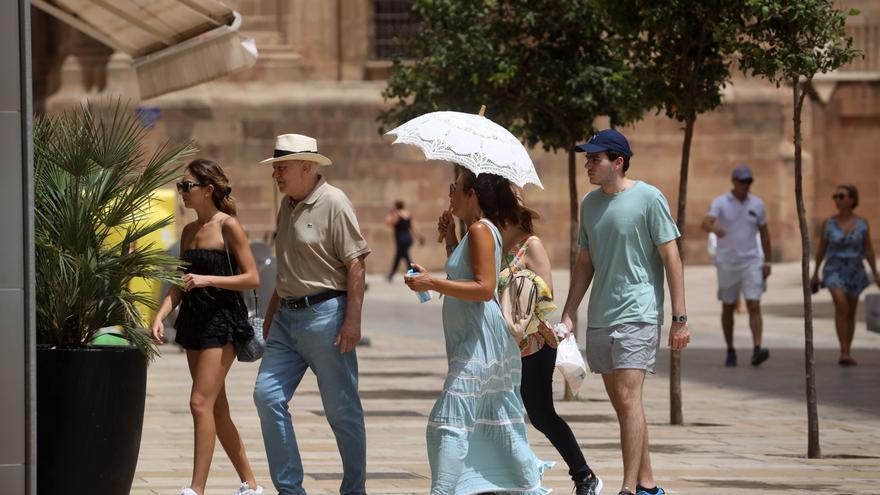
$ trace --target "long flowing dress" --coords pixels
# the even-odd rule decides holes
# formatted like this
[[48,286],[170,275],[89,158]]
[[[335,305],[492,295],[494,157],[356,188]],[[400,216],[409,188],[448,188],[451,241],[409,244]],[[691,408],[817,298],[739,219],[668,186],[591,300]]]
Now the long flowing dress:
[[[541,495],[551,492],[540,485],[544,470],[552,466],[552,462],[542,462],[535,456],[528,443],[524,417],[524,406],[519,392],[522,366],[518,344],[508,332],[497,300],[485,302],[466,301],[446,296],[443,307],[443,321],[449,370],[441,393],[430,414],[427,432],[427,447],[432,476],[432,495],[467,495],[490,492]],[[450,280],[474,280],[468,249],[467,234],[446,262],[446,272]],[[502,248],[500,233],[490,221],[482,220],[492,231],[495,238],[495,258],[496,274],[500,269]]]

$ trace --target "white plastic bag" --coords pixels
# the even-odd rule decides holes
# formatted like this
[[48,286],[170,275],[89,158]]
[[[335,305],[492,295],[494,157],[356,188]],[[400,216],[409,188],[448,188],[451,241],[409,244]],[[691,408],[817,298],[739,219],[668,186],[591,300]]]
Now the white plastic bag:
[[573,334],[569,333],[559,344],[557,349],[556,366],[560,371],[571,389],[573,393],[577,393],[582,383],[586,376],[586,366]]
[[865,308],[866,326],[869,331],[880,333],[880,294],[866,294],[865,301]]

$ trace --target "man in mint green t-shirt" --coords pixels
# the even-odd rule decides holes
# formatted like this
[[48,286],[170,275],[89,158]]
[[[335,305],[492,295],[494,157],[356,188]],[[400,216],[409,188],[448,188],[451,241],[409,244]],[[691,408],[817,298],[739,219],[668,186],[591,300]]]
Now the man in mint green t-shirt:
[[683,349],[689,342],[684,294],[683,272],[676,241],[680,234],[670,214],[667,201],[658,189],[644,182],[631,180],[625,177],[632,153],[626,138],[616,130],[609,129],[600,132],[576,150],[586,152],[586,166],[591,184],[601,186],[583,197],[580,212],[579,251],[561,321],[572,331],[572,319],[590,284],[594,282],[589,302],[586,344],[588,364],[593,372],[602,374],[605,387],[619,419],[624,470],[623,484],[619,495],[653,495],[666,493],[654,483],[648,451],[647,429],[642,401],[642,389],[646,372],[653,373],[663,320],[664,272],[669,283],[673,319],[668,343],[673,350]]

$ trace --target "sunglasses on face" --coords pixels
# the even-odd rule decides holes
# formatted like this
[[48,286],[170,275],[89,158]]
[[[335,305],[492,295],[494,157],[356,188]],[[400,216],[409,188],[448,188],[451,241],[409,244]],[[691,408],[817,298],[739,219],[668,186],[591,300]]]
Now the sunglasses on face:
[[198,183],[190,181],[182,181],[176,184],[178,192],[189,192],[192,188],[197,187],[203,187],[207,185],[203,183]]
[[450,195],[456,192],[457,188],[457,184],[454,182],[449,184],[449,193]]
[[845,194],[841,193],[836,193],[832,195],[832,198],[835,200],[843,200],[848,198],[849,196]]
[[749,185],[753,182],[753,179],[734,179],[738,182]]

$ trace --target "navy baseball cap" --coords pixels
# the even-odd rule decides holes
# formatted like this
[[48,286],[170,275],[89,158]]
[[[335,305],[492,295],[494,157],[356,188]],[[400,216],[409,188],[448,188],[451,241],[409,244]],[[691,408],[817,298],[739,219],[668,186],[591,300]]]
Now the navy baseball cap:
[[743,181],[750,181],[754,179],[751,169],[745,165],[739,165],[733,170],[732,175],[732,179]]
[[607,151],[613,151],[621,154],[627,157],[632,157],[633,153],[625,136],[616,130],[612,129],[605,129],[593,135],[587,143],[581,144],[575,147],[576,151],[591,153],[597,153]]

